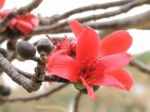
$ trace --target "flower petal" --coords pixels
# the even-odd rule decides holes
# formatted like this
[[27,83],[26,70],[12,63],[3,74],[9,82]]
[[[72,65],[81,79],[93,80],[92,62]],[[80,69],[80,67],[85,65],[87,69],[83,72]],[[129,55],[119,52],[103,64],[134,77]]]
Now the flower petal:
[[86,88],[88,93],[88,96],[92,99],[96,99],[96,96],[93,90],[93,87],[92,86],[87,84],[86,80],[82,77],[80,75],[80,78],[83,84]]
[[72,20],[67,22],[69,23],[69,24],[71,28],[73,33],[75,34],[75,35],[77,39],[79,35],[83,29],[83,28],[77,20]]
[[0,10],[2,8],[5,2],[5,0],[0,0]]
[[128,32],[123,30],[119,30],[121,31],[117,31],[109,35],[103,39],[101,45],[101,49],[100,51],[102,56],[109,55],[116,53],[126,52],[128,50],[132,43],[132,38]]
[[105,86],[113,87],[119,89],[124,89],[125,88],[124,85],[117,80],[113,77],[109,75],[103,75],[103,76],[99,78],[96,80],[94,81],[96,82],[93,82],[94,85]]
[[13,11],[9,9],[7,9],[1,12],[0,13],[0,19],[2,19],[6,17],[6,15],[7,15],[11,12]]
[[80,71],[80,67],[78,62],[71,57],[66,55],[62,55],[61,51],[59,51],[55,53],[48,57],[47,66],[47,72],[50,74],[56,75],[62,78],[68,79],[69,81],[74,82],[78,81],[79,77],[78,76]]
[[9,28],[13,30],[13,29],[15,26],[17,22],[17,20],[18,19],[14,18],[10,21],[9,26]]
[[126,53],[119,53],[117,54],[105,56],[101,58],[99,58],[101,59],[97,61],[102,64],[103,64],[104,68],[104,69],[103,73],[107,73],[118,69],[122,68],[127,65],[128,65],[128,64],[131,60],[132,59],[131,55],[130,55]]
[[22,32],[22,33],[27,34],[31,33],[34,28],[33,27],[30,23],[27,22],[22,20],[18,20],[16,24],[16,28]]
[[39,24],[39,19],[35,16],[32,14],[29,13],[25,15],[25,19],[24,20],[30,23],[34,28],[38,26]]
[[133,84],[133,80],[131,76],[130,77],[129,73],[122,69],[118,69],[120,70],[116,70],[112,72],[111,72],[107,74],[115,78],[116,79],[125,86],[125,89],[129,91],[131,87]]
[[76,48],[77,58],[79,61],[83,61],[90,58],[94,58],[98,56],[100,49],[100,39],[98,35],[92,28],[88,27],[84,28],[80,34],[78,39]]

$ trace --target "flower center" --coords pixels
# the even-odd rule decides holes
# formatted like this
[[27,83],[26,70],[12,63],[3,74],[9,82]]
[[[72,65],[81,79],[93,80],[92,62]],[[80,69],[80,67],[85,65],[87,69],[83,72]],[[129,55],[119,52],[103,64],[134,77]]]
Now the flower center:
[[87,78],[88,78],[93,71],[96,70],[96,66],[94,65],[96,65],[96,61],[92,59],[87,59],[86,61],[82,63],[81,73],[82,77]]
[[86,60],[86,61],[82,63],[82,67],[80,73],[81,76],[86,80],[91,81],[96,79],[102,76],[100,75],[104,75],[103,74],[104,67],[103,64],[98,62],[97,59],[90,59]]

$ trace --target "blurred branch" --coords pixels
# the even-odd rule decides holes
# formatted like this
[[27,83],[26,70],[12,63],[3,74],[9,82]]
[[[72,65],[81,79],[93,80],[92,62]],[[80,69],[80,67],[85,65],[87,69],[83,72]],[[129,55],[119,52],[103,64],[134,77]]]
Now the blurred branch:
[[150,67],[136,60],[134,60],[130,62],[130,66],[132,66],[138,69],[143,72],[150,74]]
[[[145,12],[137,15],[131,16],[124,18],[113,20],[106,22],[97,22],[86,24],[86,25],[98,30],[103,29],[101,30],[108,29],[106,30],[110,29],[109,30],[126,29],[133,28],[142,29],[146,27],[150,26],[150,20],[149,22],[150,16],[150,10],[149,10]],[[61,23],[57,24],[56,24],[52,26],[46,26],[40,27],[36,29],[35,30],[31,35],[41,34],[48,33],[57,33],[70,32],[70,28],[68,27],[63,27],[63,24]]]
[[85,22],[93,20],[98,20],[104,18],[106,18],[118,15],[126,12],[137,6],[140,6],[141,4],[139,1],[135,0],[134,0],[130,2],[124,5],[123,5],[118,9],[112,11],[106,12],[99,14],[92,15],[80,18],[75,18],[75,19],[80,21],[81,22]]
[[118,29],[124,28],[122,29],[137,28],[142,29],[148,26],[150,26],[150,20],[149,22],[150,16],[150,10],[149,10],[145,12],[144,13],[132,16],[127,17],[122,19],[118,19],[106,22],[101,22],[94,24],[89,24],[90,26],[96,29],[115,29],[113,30]]
[[67,84],[63,84],[53,89],[47,91],[41,94],[33,96],[21,97],[12,98],[4,97],[0,96],[0,101],[3,105],[3,103],[7,103],[10,102],[8,103],[13,102],[25,102],[34,100],[38,100],[42,98],[47,97],[55,93],[56,92],[57,92],[67,86]]
[[18,9],[19,10],[15,10],[8,14],[0,23],[0,32],[2,32],[6,29],[8,24],[9,24],[9,21],[13,18],[18,15],[22,15],[29,12],[38,7],[43,0],[33,0],[31,3]]
[[74,112],[79,112],[79,105],[82,94],[80,91],[76,96],[74,100],[73,111]]
[[56,14],[51,17],[46,19],[44,18],[41,19],[41,23],[42,25],[47,24],[51,24],[63,19],[65,19],[75,14],[84,12],[92,10],[103,9],[109,8],[112,7],[110,8],[118,6],[123,5],[129,2],[131,0],[122,0],[120,1],[112,2],[100,4],[95,4],[81,7],[74,9],[64,13],[65,14],[60,15],[56,15]]
[[[149,4],[150,2],[149,0],[142,0],[142,2],[138,0],[133,0],[129,2],[127,2],[127,4],[121,6],[120,8],[113,11],[107,12],[101,14],[91,15],[86,17],[78,18],[74,18],[80,21],[82,23],[87,22],[93,20],[98,20],[104,18],[110,17],[121,14],[122,13],[126,12],[135,7],[138,6],[145,4]],[[96,22],[91,24],[87,24],[89,25],[96,29],[107,29],[105,28],[113,29],[115,25],[115,29],[117,29],[119,27],[123,28],[127,26],[131,24],[132,27],[133,18],[136,22],[136,16],[138,16],[139,19],[139,16],[143,16],[142,14],[138,14],[138,15],[135,15],[135,16],[122,19],[115,20],[106,22],[102,22],[98,23]],[[51,25],[42,26],[37,28],[33,33],[33,35],[38,34],[51,33],[55,33],[70,32],[70,27],[69,29],[67,21],[63,21],[65,22],[58,23]],[[144,16],[145,16],[145,18],[141,18],[144,23],[146,19],[147,18],[146,17],[149,16],[150,15],[145,15],[150,12],[148,11]],[[133,27],[137,27],[135,26],[133,25]],[[126,26],[122,26],[125,25],[126,25]],[[141,27],[144,28],[146,27]],[[130,20],[131,18],[131,22]],[[129,19],[129,23],[128,22]],[[127,22],[128,24],[126,24]],[[60,28],[61,26],[61,30]]]

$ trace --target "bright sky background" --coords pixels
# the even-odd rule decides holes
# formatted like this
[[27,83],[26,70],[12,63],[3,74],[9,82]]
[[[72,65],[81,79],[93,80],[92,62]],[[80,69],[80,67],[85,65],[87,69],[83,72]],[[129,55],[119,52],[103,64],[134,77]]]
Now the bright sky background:
[[[37,9],[32,12],[36,14],[38,13],[42,15],[43,16],[50,16],[54,14],[60,14],[71,9],[76,8],[80,6],[82,6],[92,4],[103,2],[108,2],[113,1],[115,0],[44,0],[40,6]],[[146,31],[131,29],[133,30],[129,30],[130,34],[133,36],[133,42],[132,46],[129,50],[128,52],[132,54],[138,54],[145,51],[150,50],[150,31]],[[31,2],[31,0],[6,0],[6,2],[4,8],[1,10],[6,9],[10,9],[15,7],[19,8],[21,6],[27,5],[26,4]],[[22,69],[33,72],[33,68],[31,71],[31,67],[35,66],[35,63],[31,63],[29,66],[28,60],[27,62],[23,63],[24,68]],[[140,10],[140,13],[148,9],[150,9],[150,7],[146,6],[142,6]],[[139,10],[135,9],[128,13],[129,15],[133,15],[137,14],[137,10],[138,12]],[[20,62],[16,62],[15,60],[15,65],[19,67],[20,65],[22,66]],[[13,85],[12,82],[9,82],[7,77],[6,78],[6,82],[8,82],[11,84],[9,85]],[[123,17],[124,15],[124,14],[120,16],[118,17]],[[103,11],[102,9],[101,11]]]

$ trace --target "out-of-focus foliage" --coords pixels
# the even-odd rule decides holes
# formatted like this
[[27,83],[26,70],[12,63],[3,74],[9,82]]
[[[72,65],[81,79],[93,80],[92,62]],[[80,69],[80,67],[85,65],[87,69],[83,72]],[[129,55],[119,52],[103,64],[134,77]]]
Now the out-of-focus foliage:
[[150,64],[150,51],[146,51],[148,52],[145,52],[139,55],[135,56],[137,59],[146,64]]

